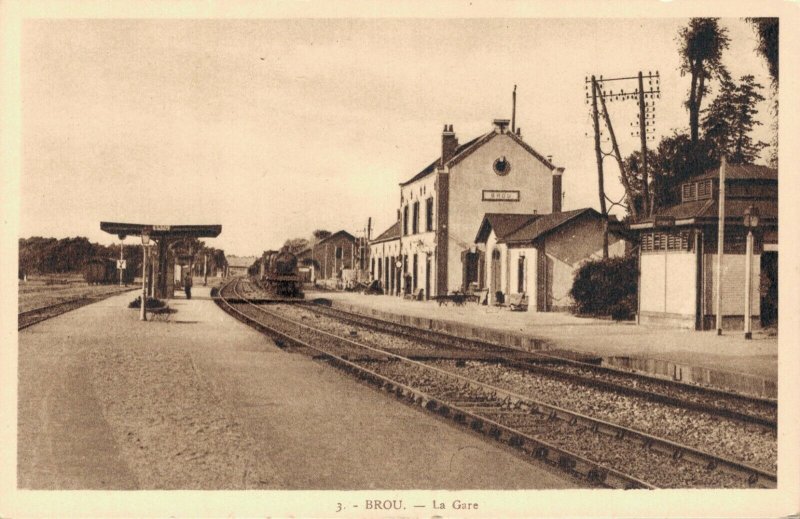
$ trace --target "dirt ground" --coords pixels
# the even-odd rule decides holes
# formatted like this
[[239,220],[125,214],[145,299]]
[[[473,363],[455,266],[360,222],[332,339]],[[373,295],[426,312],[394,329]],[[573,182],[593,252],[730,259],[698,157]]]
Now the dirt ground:
[[18,312],[23,312],[34,309],[77,298],[136,288],[133,284],[126,287],[120,287],[116,285],[90,285],[79,275],[65,275],[61,276],[30,276],[27,281],[18,281]]
[[137,312],[126,307],[133,294],[112,297],[21,331],[19,345],[18,487],[32,489],[470,489],[565,488],[577,485],[553,470],[531,465],[510,452],[350,379],[323,363],[278,349],[269,339],[224,314],[208,297],[208,288],[196,285],[193,299],[169,301],[176,311],[168,321],[138,322]]

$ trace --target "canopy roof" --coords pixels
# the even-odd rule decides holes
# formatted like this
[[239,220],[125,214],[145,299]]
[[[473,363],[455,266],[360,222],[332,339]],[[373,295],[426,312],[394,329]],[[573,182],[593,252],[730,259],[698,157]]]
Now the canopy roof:
[[152,238],[167,237],[193,237],[197,238],[210,237],[216,237],[222,232],[222,225],[170,225],[140,224],[109,222],[100,222],[100,227],[102,231],[122,237],[129,236],[140,236],[143,234],[149,234]]

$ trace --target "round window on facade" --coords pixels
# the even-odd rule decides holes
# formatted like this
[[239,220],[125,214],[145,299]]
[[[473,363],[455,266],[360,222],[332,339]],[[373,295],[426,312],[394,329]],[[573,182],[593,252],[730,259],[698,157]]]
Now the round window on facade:
[[496,174],[501,176],[505,176],[510,172],[511,166],[510,162],[504,157],[500,157],[494,161],[493,168]]

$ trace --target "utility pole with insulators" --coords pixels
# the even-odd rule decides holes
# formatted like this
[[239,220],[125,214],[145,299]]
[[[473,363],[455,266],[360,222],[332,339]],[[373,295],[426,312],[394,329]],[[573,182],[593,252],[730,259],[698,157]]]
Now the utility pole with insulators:
[[[640,72],[635,76],[608,78],[591,76],[591,80],[586,78],[587,89],[592,87],[591,102],[588,91],[586,95],[586,104],[591,103],[593,124],[595,135],[595,148],[598,164],[598,175],[601,204],[601,211],[607,216],[604,210],[606,201],[611,202],[612,206],[618,205],[625,207],[622,203],[612,201],[606,196],[603,185],[603,174],[602,161],[605,156],[614,154],[621,172],[621,177],[628,201],[627,209],[634,220],[651,216],[655,208],[655,203],[651,203],[651,193],[647,159],[647,139],[655,139],[655,99],[660,98],[659,72],[648,72],[647,76]],[[633,195],[636,190],[627,177],[625,167],[614,132],[606,102],[610,103],[616,101],[636,100],[638,107],[637,120],[638,131],[632,131],[631,136],[640,136],[641,170],[641,214],[636,206]],[[602,132],[599,123],[600,110],[608,129],[613,152],[605,153],[600,146]],[[604,91],[608,82],[629,81],[637,81],[636,87],[626,90],[621,88],[617,93],[612,89]],[[598,109],[598,99],[600,104]]]
[[604,187],[603,157],[600,142],[599,114],[597,105],[598,83],[594,75],[591,77],[592,93],[592,114],[594,130],[594,138],[598,175],[598,188],[601,212],[604,223],[603,252],[603,259],[608,258],[608,217]]
[[648,175],[647,166],[647,145],[646,141],[647,137],[646,131],[644,89],[642,72],[638,72],[638,96],[641,151],[642,183],[642,214],[646,217],[650,215],[648,208],[649,202]]

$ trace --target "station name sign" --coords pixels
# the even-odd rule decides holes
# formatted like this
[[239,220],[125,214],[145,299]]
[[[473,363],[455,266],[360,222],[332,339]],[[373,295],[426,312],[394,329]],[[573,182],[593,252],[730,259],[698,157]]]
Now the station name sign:
[[153,231],[170,231],[171,227],[170,225],[153,225],[152,228]]
[[520,201],[520,190],[482,190],[482,201],[500,201],[515,202]]

